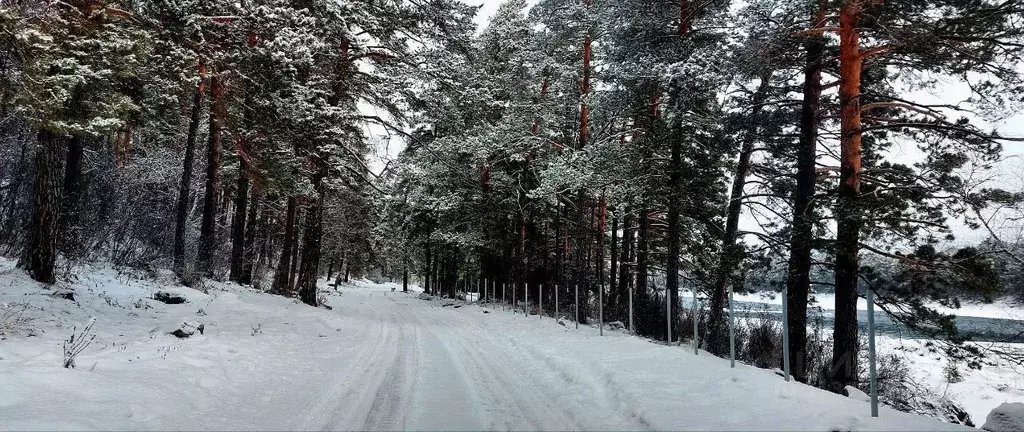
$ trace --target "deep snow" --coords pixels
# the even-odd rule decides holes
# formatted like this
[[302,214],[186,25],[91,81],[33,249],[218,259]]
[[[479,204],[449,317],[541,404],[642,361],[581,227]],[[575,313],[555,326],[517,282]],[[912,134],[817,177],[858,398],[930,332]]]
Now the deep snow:
[[[5,328],[0,350],[0,429],[255,429],[586,430],[659,429],[742,430],[959,430],[964,428],[883,408],[879,419],[870,419],[868,404],[787,381],[771,372],[742,365],[730,370],[728,361],[683,348],[661,345],[613,331],[599,337],[596,327],[563,327],[550,318],[526,317],[490,305],[443,306],[443,302],[420,300],[392,284],[356,283],[326,297],[333,310],[310,307],[232,284],[210,283],[208,294],[171,284],[167,274],[143,281],[107,268],[82,269],[72,287],[77,302],[55,298],[7,261],[0,261],[0,308],[30,304],[16,328]],[[77,360],[77,369],[62,369],[61,340],[94,315],[97,339]],[[205,333],[181,340],[165,332],[183,318],[205,323]],[[189,298],[187,303],[169,306],[148,298],[159,289],[173,289]]]

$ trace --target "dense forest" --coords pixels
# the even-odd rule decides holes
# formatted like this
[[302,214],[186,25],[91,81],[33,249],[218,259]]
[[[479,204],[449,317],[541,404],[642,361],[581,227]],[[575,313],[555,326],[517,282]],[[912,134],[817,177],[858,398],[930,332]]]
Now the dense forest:
[[[1024,4],[1014,0],[506,0],[481,30],[473,21],[477,8],[455,0],[88,0],[2,1],[0,20],[0,251],[43,284],[74,277],[74,265],[88,261],[173,270],[186,285],[201,286],[205,278],[226,279],[318,305],[317,279],[375,275],[418,282],[428,293],[455,297],[467,289],[492,288],[488,296],[517,295],[572,311],[575,289],[581,293],[579,320],[624,321],[637,334],[674,343],[689,337],[690,322],[699,319],[702,348],[727,356],[726,293],[785,288],[790,362],[796,379],[838,391],[860,380],[857,300],[871,289],[880,308],[910,328],[941,340],[953,356],[977,355],[949,316],[929,306],[956,307],[963,298],[1024,297],[1024,244],[996,228],[997,221],[1020,221],[1024,190],[999,179],[997,167],[1005,166],[1003,147],[1024,139],[1000,134],[993,125],[1015,114],[1024,98]],[[835,293],[835,325],[826,341],[807,334],[814,292]],[[698,317],[684,310],[681,292],[697,292],[704,300]],[[955,239],[954,233],[973,230],[986,240],[969,245]],[[378,154],[382,141],[404,149],[393,157]]]

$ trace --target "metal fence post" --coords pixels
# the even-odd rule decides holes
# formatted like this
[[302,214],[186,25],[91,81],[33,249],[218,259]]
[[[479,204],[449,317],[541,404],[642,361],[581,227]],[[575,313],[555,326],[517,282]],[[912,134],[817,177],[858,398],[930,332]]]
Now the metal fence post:
[[783,332],[783,353],[784,377],[787,382],[790,380],[790,370],[789,347],[789,331],[788,308],[788,288],[784,288],[782,292],[782,310]]
[[539,318],[542,319],[543,317],[543,284],[540,284],[539,287],[538,305],[539,313]]
[[877,383],[876,364],[874,318],[874,299],[873,290],[867,289],[867,296],[868,327],[869,335],[869,372],[870,382],[871,414],[872,417],[878,417],[878,406]]
[[524,284],[524,304],[525,316],[529,316],[530,309],[529,300],[529,295],[528,282]]
[[579,315],[578,310],[579,304],[578,293],[579,295],[578,288],[578,284],[576,284],[575,287],[575,308],[574,306],[575,312],[575,325],[576,329],[578,329],[579,321]]

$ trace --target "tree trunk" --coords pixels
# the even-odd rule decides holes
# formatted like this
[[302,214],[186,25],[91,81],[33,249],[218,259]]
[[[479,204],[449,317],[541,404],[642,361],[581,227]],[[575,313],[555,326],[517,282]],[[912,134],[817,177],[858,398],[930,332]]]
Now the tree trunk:
[[297,204],[294,221],[295,225],[293,236],[294,240],[292,244],[290,269],[288,269],[287,280],[287,290],[289,294],[293,294],[297,291],[298,271],[299,265],[301,258],[299,251],[302,237],[304,231],[300,225],[303,213],[303,208]]
[[287,207],[285,223],[285,231],[284,240],[281,249],[280,259],[276,268],[272,288],[272,293],[283,295],[288,294],[289,286],[288,282],[292,259],[292,252],[294,247],[295,239],[296,197],[289,197],[287,201]]
[[672,343],[673,335],[669,332],[669,328],[678,330],[675,322],[678,315],[679,263],[680,248],[679,243],[679,225],[681,198],[681,187],[680,183],[681,173],[682,125],[678,124],[674,127],[675,132],[671,138],[671,158],[670,177],[667,218],[667,228],[666,285],[666,295],[668,320],[666,330],[666,341]]
[[408,292],[409,272],[408,268],[407,263],[406,263],[403,268],[403,292]]
[[320,253],[321,249],[323,200],[324,194],[322,182],[326,170],[321,166],[313,181],[316,192],[316,196],[311,200],[306,211],[306,225],[303,233],[301,266],[298,278],[298,288],[300,300],[311,306],[318,306],[317,281],[319,274]]
[[738,224],[741,215],[743,194],[747,176],[750,169],[750,162],[757,136],[758,118],[770,87],[771,72],[761,75],[761,82],[752,100],[750,127],[742,142],[726,213],[727,217],[719,266],[711,299],[709,320],[707,331],[706,348],[715,355],[723,355],[728,351],[725,322],[723,312],[727,288],[733,273],[741,258],[742,250],[736,243]]
[[621,303],[624,298],[628,298],[628,292],[631,281],[631,273],[630,268],[633,238],[632,219],[632,207],[628,205],[623,213],[623,218],[622,225],[623,233],[621,241],[622,245],[620,252],[618,286],[615,296],[614,304],[620,312],[620,318],[627,314],[622,312],[623,308]]
[[232,228],[231,239],[232,243],[230,272],[229,279],[237,282],[242,283],[244,270],[245,240],[247,210],[249,191],[249,178],[246,170],[244,161],[240,160],[240,164],[235,197],[234,214],[232,221]]
[[55,282],[55,264],[59,206],[57,194],[57,172],[58,168],[57,151],[59,138],[53,133],[46,131],[40,131],[37,136],[36,155],[36,168],[34,192],[34,210],[29,237],[20,267],[24,268],[34,280],[44,283],[51,284]]
[[618,258],[617,254],[618,232],[618,220],[617,216],[613,216],[611,220],[611,238],[609,256],[610,260],[609,281],[609,292],[608,305],[610,306],[614,305],[613,299],[612,297],[617,288]]
[[638,219],[637,249],[636,258],[636,278],[635,289],[638,295],[646,295],[648,271],[648,236],[649,226],[648,209],[642,206],[637,215]]
[[860,14],[860,3],[851,1],[842,8],[840,15],[840,81],[841,129],[840,182],[836,213],[837,221],[835,283],[835,309],[833,358],[831,390],[840,394],[846,385],[856,386],[857,379],[858,329],[857,325],[858,275],[858,258],[861,221],[858,205],[860,190],[861,152],[861,116],[859,100],[862,64],[862,57],[859,45],[859,32],[857,28]]
[[84,149],[83,140],[77,136],[71,136],[68,141],[63,184],[63,194],[60,201],[59,236],[60,248],[68,259],[80,256],[82,252],[80,218],[83,189],[83,169]]
[[424,292],[428,294],[432,293],[431,289],[432,275],[433,270],[432,263],[432,255],[431,246],[429,242],[425,246],[425,267],[424,284]]
[[200,242],[197,260],[197,272],[207,277],[213,277],[213,259],[217,245],[217,228],[216,223],[220,190],[221,129],[221,113],[223,102],[223,92],[221,80],[216,74],[216,70],[211,78],[211,103],[209,123],[209,131],[206,178],[206,186],[200,236]]
[[248,208],[247,220],[245,226],[245,230],[243,247],[242,272],[240,283],[247,284],[252,284],[254,267],[257,259],[256,239],[258,235],[258,213],[260,201],[259,189],[255,183],[251,188],[250,201]]
[[[810,276],[814,239],[814,200],[816,177],[815,166],[816,162],[824,46],[824,39],[820,36],[810,36],[805,43],[806,61],[801,112],[799,145],[797,155],[796,189],[794,193],[794,210],[787,283],[787,306],[789,317],[789,360],[794,379],[800,382],[807,382],[807,309],[810,290]],[[813,12],[819,27],[823,25],[826,10],[823,0],[818,6],[818,10]]]
[[[599,202],[599,209],[597,233],[596,239],[597,243],[597,250],[595,263],[599,290],[604,290],[604,267],[605,241],[607,202],[603,192]],[[600,307],[604,307],[603,303]],[[598,297],[603,297],[603,294]]]
[[204,96],[205,76],[204,63],[200,63],[200,80],[194,93],[190,120],[183,161],[183,168],[176,208],[175,228],[173,260],[173,270],[179,277],[183,276],[185,264],[185,237],[193,164],[196,143]]

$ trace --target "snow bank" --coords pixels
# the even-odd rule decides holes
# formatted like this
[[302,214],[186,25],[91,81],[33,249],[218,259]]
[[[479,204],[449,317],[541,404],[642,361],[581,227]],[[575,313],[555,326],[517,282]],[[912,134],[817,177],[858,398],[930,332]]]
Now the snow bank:
[[1024,431],[1024,403],[1003,403],[991,412],[987,417],[982,429],[993,432],[1015,432]]

